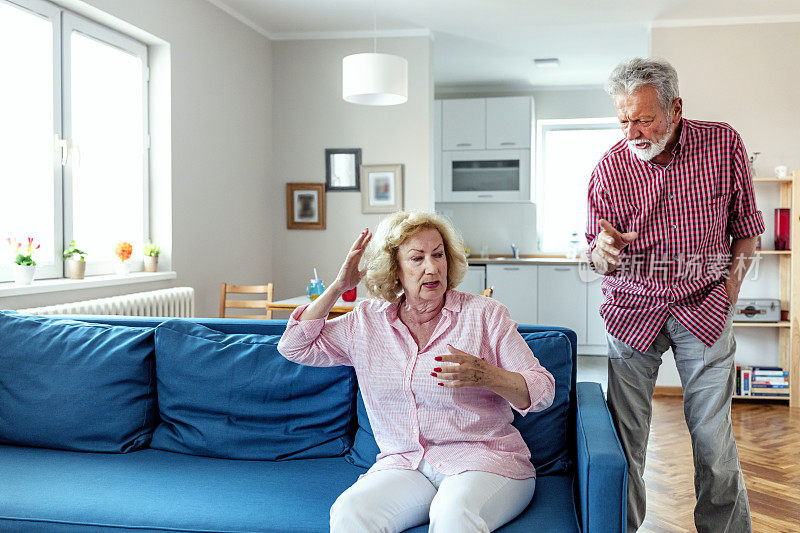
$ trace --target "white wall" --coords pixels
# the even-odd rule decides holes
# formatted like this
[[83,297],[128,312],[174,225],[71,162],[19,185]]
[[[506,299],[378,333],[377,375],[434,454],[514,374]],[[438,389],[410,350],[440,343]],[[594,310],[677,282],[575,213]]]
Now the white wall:
[[[684,114],[688,118],[728,122],[739,132],[749,153],[761,151],[756,167],[759,175],[770,176],[774,167],[780,163],[793,168],[800,168],[800,107],[798,101],[800,46],[800,23],[759,24],[666,28],[653,28],[651,36],[651,55],[666,58],[678,71]],[[737,343],[737,360],[749,364],[778,365],[778,336],[776,329],[748,328],[735,328]],[[744,284],[741,293],[742,297],[779,297],[777,257],[764,257],[758,281]],[[764,183],[755,185],[758,205],[764,214],[767,231],[762,237],[765,249],[773,247],[773,210],[778,203],[777,185]],[[657,385],[680,385],[671,356],[662,367]]]
[[341,60],[346,55],[371,50],[372,42],[364,39],[277,41],[273,43],[273,175],[271,213],[271,228],[274,250],[272,270],[278,298],[302,295],[315,266],[326,285],[333,280],[352,242],[364,227],[375,228],[382,215],[365,215],[361,213],[361,194],[357,192],[326,192],[326,230],[287,230],[286,225],[285,184],[289,182],[325,182],[325,148],[362,148],[362,164],[403,164],[405,177],[405,208],[430,210],[433,203],[433,185],[430,170],[433,91],[432,74],[432,42],[426,37],[379,39],[379,50],[405,57],[409,64],[409,98],[407,103],[397,106],[379,107],[361,106],[345,102],[342,98]]
[[70,291],[19,297],[0,298],[0,308],[19,308],[74,301],[173,286],[193,286],[196,291],[197,316],[217,316],[219,285],[222,280],[250,285],[272,279],[273,230],[271,213],[283,204],[271,195],[272,130],[270,125],[272,110],[272,42],[204,0],[138,0],[132,3],[111,0],[65,1],[60,4],[107,23],[115,18],[120,25],[128,23],[154,36],[152,43],[162,60],[168,50],[171,79],[165,85],[163,76],[155,81],[160,91],[171,90],[171,98],[165,107],[170,110],[171,135],[159,141],[164,143],[154,147],[160,154],[152,164],[161,164],[171,150],[171,170],[162,168],[159,178],[160,201],[171,196],[171,221],[167,205],[156,235],[162,242],[168,238],[159,230],[172,225],[172,268],[178,272],[177,280],[103,289]]

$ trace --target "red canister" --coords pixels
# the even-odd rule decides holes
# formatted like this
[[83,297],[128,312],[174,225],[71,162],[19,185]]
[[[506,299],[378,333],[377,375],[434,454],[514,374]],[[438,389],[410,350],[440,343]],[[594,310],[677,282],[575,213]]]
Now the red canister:
[[775,250],[790,250],[790,208],[775,208]]
[[357,288],[355,287],[351,289],[347,291],[346,291],[342,294],[342,298],[344,301],[351,302],[355,301],[357,296]]

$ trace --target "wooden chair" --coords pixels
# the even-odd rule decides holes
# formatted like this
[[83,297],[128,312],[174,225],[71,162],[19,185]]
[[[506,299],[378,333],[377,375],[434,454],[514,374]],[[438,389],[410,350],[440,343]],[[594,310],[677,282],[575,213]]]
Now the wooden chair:
[[491,298],[493,295],[493,286],[491,286],[489,287],[480,293],[482,295]]
[[[220,301],[220,318],[259,319],[272,319],[272,310],[268,308],[268,304],[273,301],[274,288],[273,284],[246,286],[248,285],[230,285],[224,282],[221,284]],[[264,314],[254,314],[234,316],[230,315],[226,315],[226,309],[230,308],[240,308],[259,309],[264,310]],[[265,295],[266,299],[228,299],[227,294],[254,294]]]

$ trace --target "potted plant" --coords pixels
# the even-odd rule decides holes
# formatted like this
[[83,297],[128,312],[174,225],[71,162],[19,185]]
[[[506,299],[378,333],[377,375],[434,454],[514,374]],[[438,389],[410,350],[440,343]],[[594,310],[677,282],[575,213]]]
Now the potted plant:
[[154,243],[147,243],[144,248],[144,267],[146,272],[157,272],[158,268],[158,259],[160,252],[160,248]]
[[70,279],[84,279],[86,266],[85,257],[87,253],[76,248],[74,239],[69,244],[68,248],[63,253],[63,257],[65,261],[67,273],[67,277]]
[[120,241],[115,248],[115,255],[119,260],[117,267],[117,273],[120,275],[127,275],[130,271],[130,266],[128,262],[132,254],[132,245],[126,241]]
[[23,244],[14,239],[12,244],[11,238],[7,238],[8,245],[12,247],[12,251],[16,254],[13,269],[13,274],[15,283],[23,285],[28,285],[32,283],[35,273],[36,263],[32,256],[36,250],[40,249],[40,243],[33,248],[34,238],[28,237],[27,248],[23,250],[22,247]]

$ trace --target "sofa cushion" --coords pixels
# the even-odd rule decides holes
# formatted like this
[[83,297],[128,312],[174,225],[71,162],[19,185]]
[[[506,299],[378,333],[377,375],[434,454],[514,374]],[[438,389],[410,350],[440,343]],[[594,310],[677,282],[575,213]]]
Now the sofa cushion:
[[91,454],[0,445],[0,478],[3,484],[15,490],[0,490],[0,531],[118,531],[269,532],[274,533],[329,532],[329,508],[341,492],[354,483],[364,470],[348,464],[342,457],[278,461],[244,461],[195,456],[150,449],[128,454]]
[[[80,453],[0,445],[0,479],[15,490],[0,491],[0,530],[49,532],[128,531],[322,533],[329,531],[329,510],[335,499],[366,470],[348,464],[343,458],[324,458],[277,462],[228,460],[194,456],[149,449],[122,455]],[[518,518],[496,531],[507,533],[538,531],[577,532],[571,477],[564,475],[537,478],[537,487],[531,504]],[[427,525],[409,531],[428,531]]]
[[155,431],[151,447],[174,452],[223,458],[277,460],[299,458],[340,456],[351,446],[348,430],[351,423],[356,385],[354,374],[351,367],[317,368],[298,365],[283,358],[277,351],[279,335],[225,334],[186,320],[169,320],[158,326],[155,335],[158,402],[161,421]]
[[113,326],[0,311],[0,442],[79,451],[110,452],[127,452],[148,446],[156,421],[153,328]]
[[[570,468],[569,453],[567,446],[567,430],[572,368],[572,350],[570,341],[564,333],[555,331],[544,332],[522,333],[523,337],[541,364],[555,377],[555,397],[552,405],[544,411],[528,414],[524,417],[515,412],[513,425],[517,428],[528,445],[531,452],[531,460],[539,475],[567,472]],[[348,462],[357,466],[369,468],[374,463],[379,449],[373,435],[360,392],[357,398],[358,425],[353,446],[346,456]]]

